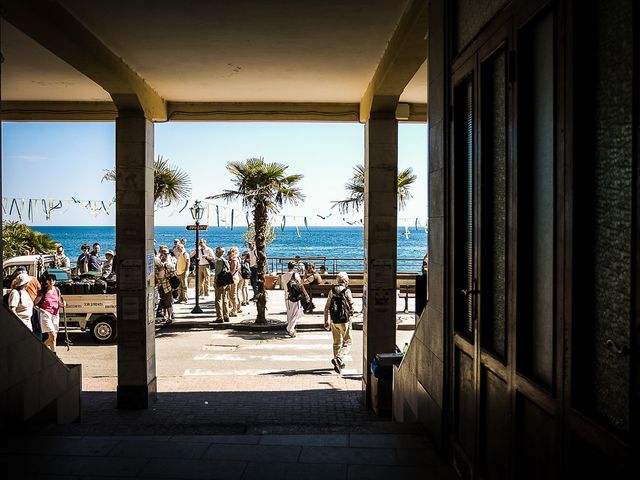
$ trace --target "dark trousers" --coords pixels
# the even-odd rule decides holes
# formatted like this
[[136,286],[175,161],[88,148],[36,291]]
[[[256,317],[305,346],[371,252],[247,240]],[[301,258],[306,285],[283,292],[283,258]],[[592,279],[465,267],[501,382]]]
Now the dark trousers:
[[253,290],[253,292],[254,298],[257,293],[257,267],[250,267],[251,274],[250,281],[251,286]]
[[32,314],[31,321],[33,332],[39,340],[43,341],[43,336],[40,323],[40,318],[39,313],[38,311],[34,309]]

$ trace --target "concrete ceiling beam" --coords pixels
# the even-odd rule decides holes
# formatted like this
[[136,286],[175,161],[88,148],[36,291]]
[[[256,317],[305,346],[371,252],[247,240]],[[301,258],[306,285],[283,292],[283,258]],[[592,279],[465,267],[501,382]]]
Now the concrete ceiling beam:
[[168,102],[168,120],[214,120],[226,121],[241,120],[264,121],[341,121],[354,122],[358,121],[359,109],[358,103],[277,103],[225,102]]
[[10,23],[58,57],[105,89],[111,96],[119,111],[130,110],[143,110],[147,119],[165,121],[167,117],[166,102],[134,71],[119,57],[109,49],[90,31],[59,3],[53,0],[1,0],[0,15]]
[[381,60],[360,102],[360,120],[363,124],[368,121],[372,113],[380,113],[389,114],[394,112],[401,95],[407,85],[427,58],[428,14],[428,0],[411,0],[403,14],[393,35],[389,42]]
[[118,114],[118,110],[112,102],[38,101],[2,101],[0,104],[0,118],[5,121],[114,121]]

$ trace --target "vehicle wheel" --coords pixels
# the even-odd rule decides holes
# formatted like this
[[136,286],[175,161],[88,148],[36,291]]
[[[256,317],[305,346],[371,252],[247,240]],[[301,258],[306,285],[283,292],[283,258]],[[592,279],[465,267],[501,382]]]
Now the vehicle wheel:
[[115,341],[117,336],[117,332],[114,318],[112,317],[103,316],[97,319],[91,326],[91,334],[97,343],[111,343]]

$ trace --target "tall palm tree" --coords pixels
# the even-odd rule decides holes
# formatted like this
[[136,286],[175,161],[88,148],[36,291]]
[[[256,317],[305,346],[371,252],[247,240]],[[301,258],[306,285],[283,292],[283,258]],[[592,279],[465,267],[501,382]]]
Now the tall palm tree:
[[[154,162],[154,202],[156,206],[165,206],[177,201],[188,198],[191,190],[191,182],[188,175],[176,166],[169,164],[169,160],[159,156]],[[107,170],[103,176],[103,180],[108,180],[115,181],[116,177],[116,170]]]
[[234,190],[225,190],[220,194],[205,198],[210,199],[222,199],[228,201],[241,200],[243,207],[252,208],[254,217],[256,250],[257,254],[258,288],[256,295],[257,314],[256,323],[265,323],[266,297],[264,289],[264,276],[266,264],[266,236],[269,218],[269,214],[277,213],[285,203],[296,205],[305,198],[297,185],[303,175],[286,175],[287,166],[277,163],[266,163],[262,157],[250,158],[243,162],[229,162],[226,167],[233,177]]
[[[337,206],[341,213],[346,213],[351,210],[358,212],[364,203],[365,181],[365,170],[363,165],[359,163],[354,169],[353,175],[350,181],[344,184],[350,198],[338,201],[333,201],[333,207]],[[411,198],[410,187],[417,179],[410,166],[398,174],[397,183],[397,198],[400,211],[406,206],[406,202]]]

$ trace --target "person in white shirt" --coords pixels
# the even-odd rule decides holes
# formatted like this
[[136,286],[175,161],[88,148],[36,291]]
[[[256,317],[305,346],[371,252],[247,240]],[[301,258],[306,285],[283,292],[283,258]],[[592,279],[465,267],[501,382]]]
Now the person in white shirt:
[[250,242],[248,246],[249,248],[249,264],[251,273],[250,282],[253,292],[253,297],[249,300],[255,300],[257,291],[257,253],[256,249],[255,242]]
[[206,243],[206,239],[200,239],[198,251],[191,254],[192,258],[197,252],[198,264],[198,278],[199,294],[201,298],[209,295],[210,283],[210,261],[214,261],[214,252]]
[[26,273],[21,273],[16,278],[14,287],[9,294],[8,303],[9,308],[16,317],[31,331],[33,331],[31,319],[33,312],[34,303],[26,289],[27,284],[31,281],[31,277]]
[[298,321],[303,315],[303,308],[301,305],[300,300],[294,301],[290,300],[289,295],[289,281],[294,278],[298,281],[304,296],[308,297],[306,291],[302,283],[302,278],[299,273],[295,270],[295,263],[291,261],[288,264],[288,271],[281,276],[281,287],[284,292],[286,309],[287,311],[287,332],[290,337],[295,337],[297,333],[295,328]]

